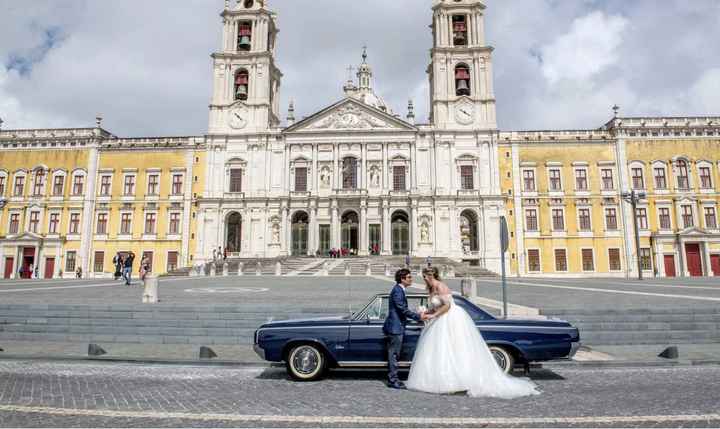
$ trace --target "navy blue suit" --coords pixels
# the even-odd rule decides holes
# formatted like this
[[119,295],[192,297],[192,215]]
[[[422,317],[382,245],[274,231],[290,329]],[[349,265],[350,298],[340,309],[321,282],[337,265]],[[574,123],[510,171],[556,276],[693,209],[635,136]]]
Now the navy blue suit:
[[419,321],[421,320],[420,315],[410,310],[408,306],[406,295],[404,289],[400,284],[396,284],[389,295],[388,315],[383,326],[383,331],[386,336],[387,349],[388,355],[388,380],[390,384],[395,384],[399,382],[398,373],[398,361],[402,346],[405,329],[408,319]]

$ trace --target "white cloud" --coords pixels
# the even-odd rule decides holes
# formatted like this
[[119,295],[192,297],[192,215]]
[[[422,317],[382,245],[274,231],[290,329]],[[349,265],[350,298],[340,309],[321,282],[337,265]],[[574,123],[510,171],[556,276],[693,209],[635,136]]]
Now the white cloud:
[[551,44],[541,49],[543,63],[542,72],[550,84],[554,85],[565,79],[577,81],[588,81],[620,60],[617,49],[622,42],[622,36],[628,24],[627,20],[620,16],[608,16],[601,11],[595,11],[587,15],[576,19],[573,23],[569,32],[559,37]]

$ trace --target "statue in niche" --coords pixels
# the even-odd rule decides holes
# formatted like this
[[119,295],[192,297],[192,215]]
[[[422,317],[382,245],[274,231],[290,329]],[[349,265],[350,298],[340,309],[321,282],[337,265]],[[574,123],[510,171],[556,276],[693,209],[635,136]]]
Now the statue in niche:
[[471,240],[470,233],[471,235],[470,221],[464,216],[460,216],[460,234],[461,242],[464,253],[470,253],[470,246]]
[[430,242],[429,231],[429,225],[427,220],[423,221],[420,227],[420,241],[423,243],[428,243]]
[[275,245],[280,243],[280,227],[279,223],[275,222],[272,227],[272,241]]
[[380,170],[378,166],[377,165],[373,165],[370,169],[370,183],[371,187],[376,188],[380,186],[379,181],[380,183]]
[[323,188],[328,188],[330,187],[331,179],[331,174],[330,170],[327,166],[323,166],[320,172],[320,181]]

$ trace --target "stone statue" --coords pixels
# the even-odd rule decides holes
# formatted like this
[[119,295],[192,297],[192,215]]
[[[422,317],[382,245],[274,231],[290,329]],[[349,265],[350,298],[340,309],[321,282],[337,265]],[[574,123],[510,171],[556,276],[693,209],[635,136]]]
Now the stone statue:
[[375,165],[373,165],[370,169],[370,182],[371,186],[375,188],[379,187],[379,176],[380,178],[379,168]]
[[429,235],[429,226],[426,220],[421,224],[420,231],[420,241],[424,243],[426,243],[430,242]]
[[323,187],[326,188],[330,187],[331,177],[330,169],[326,166],[322,168],[320,174],[320,181]]
[[274,223],[272,227],[272,237],[273,243],[277,244],[280,243],[280,227],[279,223]]

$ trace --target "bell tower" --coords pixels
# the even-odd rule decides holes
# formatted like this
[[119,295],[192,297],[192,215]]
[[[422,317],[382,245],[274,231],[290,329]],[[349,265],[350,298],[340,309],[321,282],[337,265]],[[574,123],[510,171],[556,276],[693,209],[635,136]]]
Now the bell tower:
[[223,36],[222,49],[212,55],[213,61],[213,93],[210,107],[209,134],[245,134],[265,131],[280,126],[279,101],[279,91],[282,75],[275,63],[275,45],[279,31],[276,24],[277,15],[266,8],[266,0],[225,0],[225,10],[221,14],[223,25]]
[[493,130],[497,128],[495,99],[493,86],[492,57],[493,48],[486,45],[484,25],[484,15],[486,7],[481,0],[433,0],[433,47],[431,53],[431,63],[428,69],[430,84],[431,123],[438,129],[452,129]]

